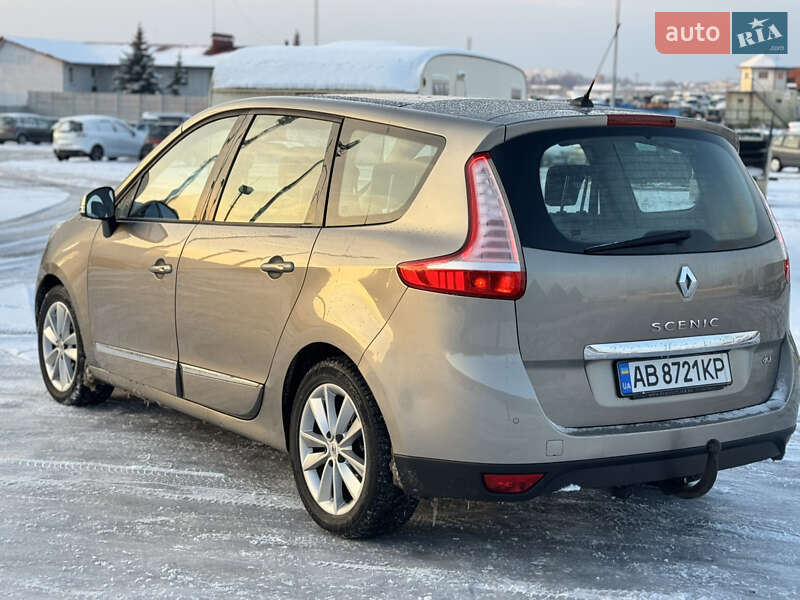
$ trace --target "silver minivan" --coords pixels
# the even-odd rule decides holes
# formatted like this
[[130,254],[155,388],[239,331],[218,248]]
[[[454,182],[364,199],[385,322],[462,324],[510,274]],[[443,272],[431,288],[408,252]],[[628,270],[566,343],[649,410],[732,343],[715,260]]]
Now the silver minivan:
[[484,500],[524,500],[571,485],[622,489],[646,482],[684,499],[709,492],[719,470],[782,456],[798,419],[797,351],[788,328],[790,266],[782,238],[762,195],[737,156],[735,135],[723,127],[695,120],[542,102],[386,97],[262,97],[214,107],[189,120],[160,144],[116,189],[100,188],[86,195],[80,213],[54,230],[42,259],[36,292],[41,368],[48,391],[61,404],[86,405],[104,401],[116,387],[288,451],[300,497],[317,524],[349,538],[392,531],[410,518],[420,497],[450,497]]

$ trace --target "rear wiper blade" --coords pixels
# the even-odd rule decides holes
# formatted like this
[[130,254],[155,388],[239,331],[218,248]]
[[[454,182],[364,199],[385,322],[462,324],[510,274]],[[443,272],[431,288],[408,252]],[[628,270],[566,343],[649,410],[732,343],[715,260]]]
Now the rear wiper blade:
[[692,236],[691,231],[685,230],[676,230],[678,231],[662,232],[649,234],[636,238],[627,240],[600,244],[586,247],[583,251],[585,253],[599,253],[610,250],[625,248],[629,248],[646,246],[677,242],[685,240]]

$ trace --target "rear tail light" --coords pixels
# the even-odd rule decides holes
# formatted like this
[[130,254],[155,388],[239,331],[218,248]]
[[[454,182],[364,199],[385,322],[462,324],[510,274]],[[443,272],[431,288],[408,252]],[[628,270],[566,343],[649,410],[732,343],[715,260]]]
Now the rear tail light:
[[777,239],[780,245],[783,256],[783,260],[784,274],[786,282],[790,284],[790,265],[788,252],[781,230],[767,201],[764,195],[762,194],[762,201],[770,220]]
[[476,154],[468,161],[466,169],[469,209],[469,231],[466,242],[460,251],[450,255],[402,263],[397,266],[399,277],[410,287],[430,291],[457,295],[514,300],[522,296],[526,283],[525,272],[522,267],[510,219],[498,184],[489,162],[488,154]]
[[512,494],[525,492],[529,490],[542,479],[543,474],[484,474],[483,478],[486,488],[491,492]]

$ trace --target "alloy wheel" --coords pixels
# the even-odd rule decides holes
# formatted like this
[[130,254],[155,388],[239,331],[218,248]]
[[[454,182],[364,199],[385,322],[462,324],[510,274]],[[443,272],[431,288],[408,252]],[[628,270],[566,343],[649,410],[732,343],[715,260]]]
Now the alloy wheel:
[[329,514],[342,515],[351,510],[361,495],[364,483],[367,465],[367,459],[361,418],[351,397],[337,385],[326,383],[315,388],[305,401],[300,419],[298,447],[300,463],[308,490],[318,505]]
[[77,340],[77,335],[73,319],[69,309],[63,302],[57,301],[48,308],[42,328],[42,350],[46,372],[52,386],[61,393],[69,389],[75,379],[78,359]]

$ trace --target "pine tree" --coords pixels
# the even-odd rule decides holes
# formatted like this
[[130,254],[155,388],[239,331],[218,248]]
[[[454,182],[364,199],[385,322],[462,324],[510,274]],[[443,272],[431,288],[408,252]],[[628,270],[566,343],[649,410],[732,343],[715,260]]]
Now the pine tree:
[[181,54],[179,52],[172,79],[166,89],[169,93],[176,96],[180,95],[180,86],[188,84],[188,71],[183,67]]
[[301,45],[301,41],[299,31],[296,30],[294,36],[293,41],[293,45],[295,46],[299,46]]
[[144,36],[141,25],[139,25],[131,45],[131,52],[123,57],[120,62],[120,66],[115,73],[114,82],[117,90],[135,94],[152,94],[159,93],[158,76],[155,71],[154,60]]

